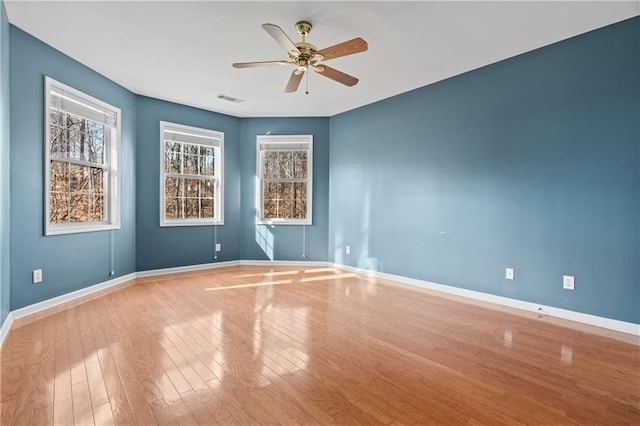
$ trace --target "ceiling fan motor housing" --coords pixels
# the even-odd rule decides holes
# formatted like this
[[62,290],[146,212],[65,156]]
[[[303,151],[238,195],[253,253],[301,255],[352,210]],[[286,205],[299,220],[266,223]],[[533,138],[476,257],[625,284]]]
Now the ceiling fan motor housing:
[[312,28],[312,24],[310,22],[306,21],[298,21],[295,26],[298,32],[303,38],[307,36],[310,32]]

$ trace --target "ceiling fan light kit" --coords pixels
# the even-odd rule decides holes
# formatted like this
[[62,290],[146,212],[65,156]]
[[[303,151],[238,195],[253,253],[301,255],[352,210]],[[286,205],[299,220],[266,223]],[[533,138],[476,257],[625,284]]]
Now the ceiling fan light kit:
[[298,21],[295,26],[302,40],[295,44],[278,25],[266,23],[261,27],[287,50],[288,60],[284,60],[238,63],[232,65],[236,68],[246,68],[275,65],[292,65],[297,68],[292,72],[284,92],[291,93],[297,90],[305,72],[311,68],[319,74],[350,87],[359,83],[357,78],[325,65],[319,65],[318,62],[324,61],[362,52],[368,49],[367,42],[361,38],[355,38],[318,51],[313,44],[307,42],[306,38],[312,29],[312,24],[307,21]]

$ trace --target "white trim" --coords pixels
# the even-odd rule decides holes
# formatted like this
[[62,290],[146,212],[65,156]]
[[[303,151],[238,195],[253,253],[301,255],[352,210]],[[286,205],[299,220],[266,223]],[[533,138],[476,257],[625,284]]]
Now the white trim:
[[176,267],[142,271],[137,272],[137,278],[151,277],[178,273],[198,271],[212,269],[235,266],[239,266],[241,261],[233,260],[235,261],[225,261],[212,263],[200,264]]
[[[55,80],[45,75],[44,130],[44,166],[45,170],[44,195],[44,235],[47,236],[120,229],[121,215],[120,203],[121,191],[120,161],[121,141],[121,109]],[[55,88],[61,89],[73,95],[97,106],[114,115],[115,119],[115,124],[102,123],[105,127],[105,145],[108,149],[104,153],[106,160],[102,168],[107,171],[109,182],[104,192],[105,212],[108,216],[106,222],[93,222],[58,224],[50,223],[51,194],[50,189],[51,170],[50,163],[50,121],[51,93]],[[87,108],[98,111],[95,107],[67,98]]]
[[411,278],[359,268],[347,265],[322,261],[278,261],[256,260],[236,260],[220,262],[185,266],[135,272],[101,283],[24,307],[10,312],[0,328],[0,349],[15,319],[16,320],[74,300],[102,290],[123,284],[137,278],[141,278],[235,266],[288,266],[331,267],[347,271],[394,281],[401,284],[432,290],[536,313],[542,313],[549,316],[573,321],[629,334],[640,337],[640,324],[631,323],[534,303],[489,294]]
[[311,267],[323,267],[334,266],[328,262],[320,261],[290,261],[268,260],[240,260],[239,262],[240,266],[288,266]]
[[640,337],[640,324],[632,323],[559,308],[525,301],[485,293],[427,281],[420,280],[398,275],[379,272],[346,265],[333,263],[334,267],[352,272],[363,274],[397,282],[403,284],[433,290],[458,296],[505,306],[531,312],[540,313],[551,316],[613,330],[634,335]]
[[2,326],[0,329],[0,349],[1,349],[5,340],[5,339],[9,332],[14,320],[13,317],[13,312],[9,312],[9,313]]
[[11,311],[14,320],[46,310],[80,298],[103,290],[123,284],[136,278],[136,273],[130,273],[110,280],[87,287],[59,296]]
[[[196,127],[164,121],[159,121],[160,131],[160,171],[159,190],[160,200],[159,211],[160,227],[201,226],[211,226],[224,225],[224,132],[210,129]],[[213,178],[214,186],[214,218],[166,219],[165,202],[166,195],[165,180],[165,133],[182,135],[184,140],[176,140],[176,142],[195,145],[208,145],[219,152],[214,157],[214,168],[215,172]],[[180,173],[181,177],[188,178],[188,174]],[[194,140],[198,138],[203,140]]]
[[[312,225],[313,203],[313,134],[307,134],[305,135],[257,135],[256,140],[256,209],[256,225]],[[266,151],[271,151],[274,149],[266,149],[262,147],[269,144],[283,144],[286,148],[286,145],[300,144],[305,146],[308,153],[307,158],[307,177],[303,179],[307,186],[307,217],[303,219],[296,219],[274,218],[264,219],[262,210],[264,205],[263,196],[263,160],[262,153]]]
[[192,265],[159,269],[143,271],[137,272],[137,278],[151,277],[177,273],[189,272],[213,269],[236,266],[308,266],[327,267],[329,264],[323,261],[282,261],[260,260],[235,260],[233,261],[226,261],[203,264]]

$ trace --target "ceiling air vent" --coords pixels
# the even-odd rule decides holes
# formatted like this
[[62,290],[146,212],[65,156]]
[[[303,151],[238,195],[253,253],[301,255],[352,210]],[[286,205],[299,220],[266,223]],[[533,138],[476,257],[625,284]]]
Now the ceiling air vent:
[[220,99],[236,103],[241,103],[245,101],[242,99],[232,97],[227,95],[221,94],[220,94],[216,97],[219,99]]

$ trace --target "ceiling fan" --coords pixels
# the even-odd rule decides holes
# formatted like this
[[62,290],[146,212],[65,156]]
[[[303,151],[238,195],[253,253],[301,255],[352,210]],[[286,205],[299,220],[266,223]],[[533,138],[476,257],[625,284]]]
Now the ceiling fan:
[[368,43],[363,38],[355,38],[324,49],[319,50],[312,44],[306,42],[306,38],[312,29],[312,24],[307,21],[301,21],[296,23],[295,27],[302,38],[302,42],[294,43],[279,26],[267,23],[263,24],[262,28],[284,47],[288,55],[288,60],[236,63],[232,66],[236,68],[246,68],[275,65],[293,65],[297,68],[293,71],[284,91],[290,93],[297,90],[305,72],[311,68],[319,74],[350,87],[358,83],[359,79],[323,64],[318,64],[319,61],[324,61],[362,52],[368,49]]

